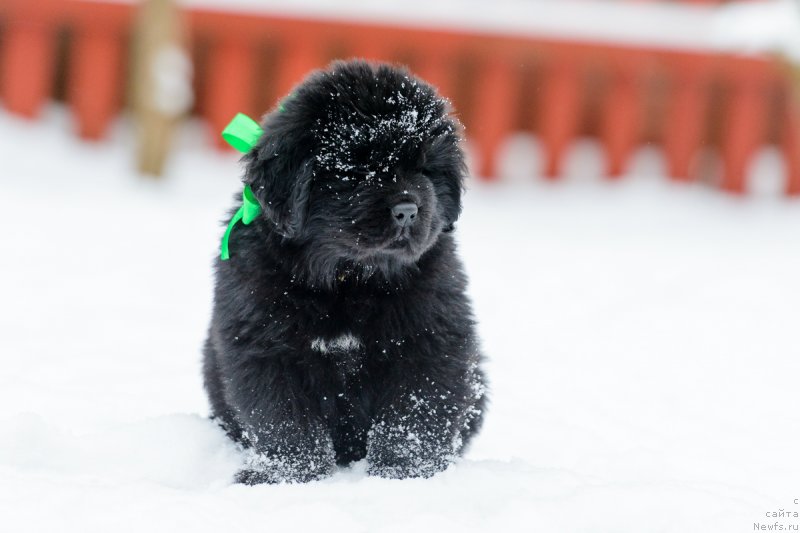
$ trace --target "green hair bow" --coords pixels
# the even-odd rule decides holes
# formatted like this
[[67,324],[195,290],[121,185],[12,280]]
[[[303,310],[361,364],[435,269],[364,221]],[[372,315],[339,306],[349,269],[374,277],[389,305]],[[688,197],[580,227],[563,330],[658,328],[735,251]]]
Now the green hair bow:
[[[251,150],[256,144],[264,132],[257,122],[244,114],[238,113],[222,132],[222,138],[238,151],[245,153]],[[242,196],[243,201],[241,206],[231,219],[223,236],[221,244],[220,256],[223,261],[230,259],[229,246],[229,238],[234,227],[239,221],[248,226],[261,212],[261,207],[255,197],[250,185],[245,185]]]

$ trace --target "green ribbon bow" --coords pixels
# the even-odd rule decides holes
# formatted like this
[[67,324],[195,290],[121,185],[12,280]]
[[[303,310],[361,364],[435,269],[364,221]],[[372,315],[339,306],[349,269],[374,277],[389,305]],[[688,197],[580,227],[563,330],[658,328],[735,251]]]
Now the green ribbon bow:
[[[251,150],[256,144],[264,132],[257,122],[242,113],[238,113],[222,132],[222,138],[238,151],[245,153]],[[221,261],[230,259],[229,248],[229,237],[235,225],[240,221],[247,226],[261,213],[261,207],[255,197],[250,185],[245,185],[242,196],[243,200],[242,205],[233,216],[228,225],[221,242]]]

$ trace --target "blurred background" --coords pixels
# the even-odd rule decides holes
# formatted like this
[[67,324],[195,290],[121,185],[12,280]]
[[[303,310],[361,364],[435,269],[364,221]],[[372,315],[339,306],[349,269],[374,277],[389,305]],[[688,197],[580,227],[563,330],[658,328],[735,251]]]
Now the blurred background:
[[161,175],[172,147],[173,130],[182,117],[200,117],[209,128],[208,143],[225,149],[217,134],[237,111],[256,116],[266,112],[311,70],[338,58],[359,57],[403,64],[438,87],[452,102],[467,128],[473,173],[486,181],[504,177],[503,157],[515,135],[528,134],[527,140],[511,144],[523,152],[536,153],[527,177],[557,180],[565,174],[565,159],[576,140],[594,140],[602,161],[598,173],[613,180],[626,174],[639,147],[656,147],[662,160],[658,172],[675,181],[699,181],[740,195],[748,190],[753,163],[763,148],[774,148],[771,188],[786,195],[800,195],[800,104],[791,61],[800,60],[800,11],[795,0],[570,1],[504,0],[490,3],[474,0],[407,1],[261,0],[151,0],[140,2],[117,0],[1,0],[0,5],[0,102],[8,112],[34,120],[51,101],[60,102],[69,112],[74,133],[87,141],[105,138],[114,119],[128,112],[138,128],[136,165],[144,173]]
[[[262,529],[301,531],[664,531],[751,531],[775,510],[794,510],[800,476],[798,411],[800,271],[800,0],[713,1],[541,0],[0,0],[0,435],[0,510],[4,531],[146,531]],[[366,477],[364,464],[342,469],[330,481],[294,487],[231,486],[241,456],[207,416],[199,363],[213,295],[213,269],[228,211],[241,193],[239,155],[223,144],[219,132],[238,111],[257,117],[271,109],[312,69],[352,56],[402,63],[439,88],[464,122],[471,173],[455,235],[466,268],[491,384],[491,402],[484,429],[462,462],[435,479],[397,483]]]

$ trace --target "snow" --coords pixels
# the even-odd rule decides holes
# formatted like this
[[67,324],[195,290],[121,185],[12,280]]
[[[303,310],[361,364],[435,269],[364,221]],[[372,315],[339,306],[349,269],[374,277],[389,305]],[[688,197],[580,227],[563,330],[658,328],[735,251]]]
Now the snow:
[[758,2],[734,2],[720,8],[712,29],[712,34],[717,45],[722,49],[752,53],[780,53],[795,63],[800,65],[800,0],[770,0]]
[[[166,179],[158,182],[132,174],[130,127],[121,121],[109,142],[85,144],[70,136],[68,115],[53,108],[33,125],[0,112],[0,222],[5,230],[0,265],[0,513],[3,531],[139,532],[272,530],[277,531],[498,531],[621,532],[752,531],[755,523],[775,523],[768,513],[799,510],[800,489],[797,308],[800,291],[800,204],[770,194],[733,199],[701,186],[672,186],[650,169],[658,169],[658,154],[643,151],[633,175],[615,185],[591,177],[594,157],[577,148],[568,166],[584,176],[557,185],[511,177],[494,186],[471,183],[457,233],[468,272],[488,364],[492,400],[483,431],[463,460],[432,480],[387,480],[366,476],[364,463],[337,472],[331,479],[304,485],[242,487],[229,481],[244,459],[209,420],[200,377],[200,351],[211,305],[211,262],[218,249],[224,215],[237,187],[236,156],[209,150],[203,125],[187,125]],[[777,172],[766,155],[758,172]],[[800,524],[800,519],[777,518],[784,524]]]
[[[379,172],[389,172],[388,164],[399,158],[406,147],[418,143],[435,130],[452,134],[453,124],[439,116],[446,105],[442,99],[426,96],[424,91],[413,79],[409,79],[408,85],[402,81],[400,89],[386,100],[393,113],[376,122],[374,117],[362,116],[355,111],[344,112],[338,107],[332,107],[324,118],[316,119],[314,135],[322,142],[316,160],[319,166],[336,175],[339,180],[348,181],[353,171],[360,168],[370,180]],[[424,101],[422,117],[416,107],[418,101]],[[383,150],[365,149],[370,146],[382,146]]]

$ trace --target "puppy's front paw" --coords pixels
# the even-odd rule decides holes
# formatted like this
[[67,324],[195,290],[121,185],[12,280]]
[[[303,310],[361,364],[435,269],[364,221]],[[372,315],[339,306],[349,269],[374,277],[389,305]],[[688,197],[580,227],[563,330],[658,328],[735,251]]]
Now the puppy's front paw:
[[331,475],[334,466],[330,465],[330,468],[291,469],[290,471],[283,469],[245,469],[241,470],[236,474],[235,481],[237,483],[249,485],[290,483],[305,483],[322,479]]
[[429,478],[438,473],[445,470],[452,462],[439,458],[428,458],[411,461],[395,458],[395,460],[369,462],[367,471],[368,475],[390,479],[425,478]]
[[433,435],[429,433],[421,436],[402,427],[391,428],[384,425],[375,428],[371,431],[367,449],[368,475],[394,479],[419,478],[428,478],[446,469],[453,462],[455,455],[452,440],[448,435]]
[[334,456],[299,457],[295,456],[281,457],[253,454],[248,459],[246,468],[238,472],[235,479],[237,483],[252,485],[262,484],[295,483],[304,483],[322,479],[331,475],[334,469]]
[[309,438],[290,443],[286,441],[268,451],[251,448],[245,450],[245,468],[238,472],[235,480],[239,483],[253,485],[265,483],[271,484],[284,483],[303,483],[322,479],[331,475],[335,467],[335,454],[330,437],[324,434],[320,434],[315,438]]
[[271,476],[267,475],[267,471],[262,471],[250,469],[244,469],[236,473],[235,480],[236,483],[250,485],[255,485],[269,483],[275,483]]

